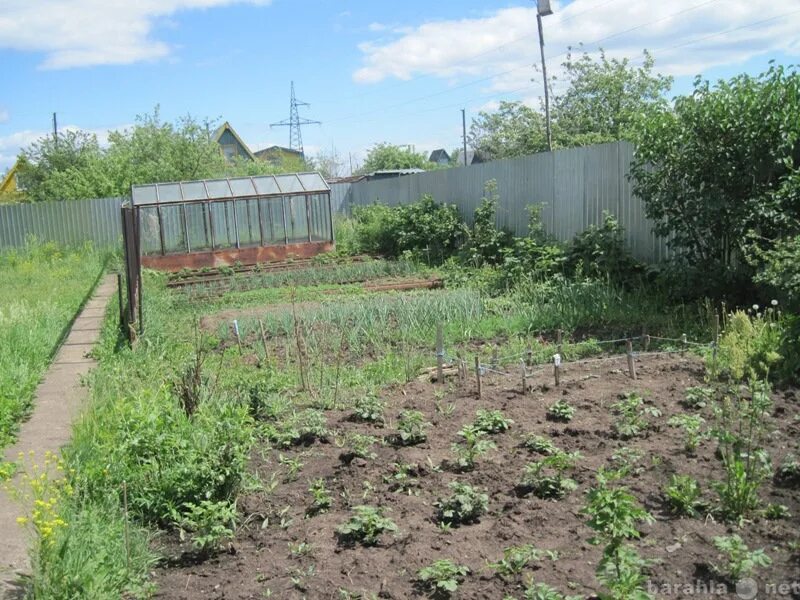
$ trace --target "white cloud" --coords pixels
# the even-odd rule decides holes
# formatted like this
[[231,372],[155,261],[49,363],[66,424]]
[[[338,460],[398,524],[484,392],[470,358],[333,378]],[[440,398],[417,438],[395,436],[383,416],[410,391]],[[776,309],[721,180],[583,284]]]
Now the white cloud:
[[[752,58],[778,52],[800,55],[800,4],[767,0],[674,0],[670,2],[643,2],[576,0],[562,8],[557,1],[553,3],[555,14],[543,19],[549,70],[557,77],[568,48],[584,43],[588,52],[603,47],[610,57],[640,57],[642,49],[647,48],[654,53],[657,71],[677,76],[697,74],[716,66],[739,64]],[[402,33],[394,28],[395,38],[387,42],[380,40],[362,43],[363,65],[352,76],[356,82],[369,83],[391,78],[405,80],[420,76],[431,76],[456,81],[468,78],[487,78],[486,89],[502,93],[525,87],[541,86],[541,75],[536,69],[539,59],[535,6],[502,9],[483,17],[427,22]]]
[[368,24],[368,30],[371,32],[380,32],[384,31],[389,28],[388,27],[387,25],[381,23],[375,22]]
[[10,117],[8,110],[1,108],[0,109],[0,123],[2,123],[8,121]]
[[45,57],[41,67],[47,69],[61,69],[93,65],[126,64],[163,58],[170,54],[172,48],[166,43],[153,38],[152,33],[155,24],[181,11],[221,7],[234,4],[269,4],[270,0],[4,0],[0,20],[0,47],[20,51],[44,52]]

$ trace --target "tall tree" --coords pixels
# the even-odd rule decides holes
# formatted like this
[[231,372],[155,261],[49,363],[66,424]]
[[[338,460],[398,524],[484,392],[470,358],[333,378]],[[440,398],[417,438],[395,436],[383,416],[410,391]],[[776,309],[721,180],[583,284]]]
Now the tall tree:
[[714,85],[697,78],[693,94],[675,99],[674,108],[666,107],[645,119],[636,137],[637,151],[632,171],[635,193],[644,201],[647,215],[656,222],[656,232],[671,239],[674,248],[692,264],[700,266],[707,272],[720,268],[739,272],[749,266],[744,259],[752,250],[769,248],[775,241],[800,233],[800,72],[773,65],[768,71],[757,76],[741,75]]
[[584,53],[575,58],[570,51],[562,66],[565,73],[566,90],[561,94],[555,96],[553,115],[555,125],[554,130],[558,145],[565,146],[583,145],[631,138],[635,127],[646,115],[667,106],[666,94],[672,86],[672,78],[654,72],[654,60],[651,54],[644,50],[642,67],[632,66],[628,58],[620,59],[608,58],[602,49],[597,57]]
[[429,162],[427,156],[421,153],[416,152],[410,148],[384,143],[380,143],[373,146],[368,152],[364,163],[358,171],[362,173],[370,173],[381,170],[408,169],[416,168],[421,169],[431,169],[436,167]]
[[497,110],[492,112],[482,111],[472,122],[468,138],[469,145],[484,158],[488,160],[533,154],[547,149],[547,144],[544,118],[542,114],[520,102],[509,102],[503,101]]

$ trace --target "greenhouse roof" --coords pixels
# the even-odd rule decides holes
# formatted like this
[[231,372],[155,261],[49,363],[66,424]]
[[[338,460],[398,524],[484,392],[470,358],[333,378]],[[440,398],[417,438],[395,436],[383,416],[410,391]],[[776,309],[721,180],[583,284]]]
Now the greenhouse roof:
[[131,189],[132,205],[136,206],[219,200],[252,197],[277,196],[299,194],[323,193],[331,191],[323,177],[317,172],[302,173],[188,181],[180,182],[134,185]]

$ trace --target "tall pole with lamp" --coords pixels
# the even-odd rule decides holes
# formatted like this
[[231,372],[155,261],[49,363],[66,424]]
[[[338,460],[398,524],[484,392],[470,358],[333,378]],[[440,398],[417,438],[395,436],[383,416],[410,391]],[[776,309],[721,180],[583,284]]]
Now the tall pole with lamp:
[[537,22],[540,45],[541,59],[544,87],[545,108],[546,130],[547,143],[548,151],[552,151],[552,138],[549,100],[549,94],[544,47],[544,42],[542,21],[542,17],[553,14],[550,4],[550,0],[537,0]]

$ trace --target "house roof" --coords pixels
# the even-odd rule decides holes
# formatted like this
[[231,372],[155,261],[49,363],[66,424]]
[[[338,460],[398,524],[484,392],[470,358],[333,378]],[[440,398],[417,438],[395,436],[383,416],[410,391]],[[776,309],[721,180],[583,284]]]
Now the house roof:
[[19,161],[16,161],[9,169],[0,182],[0,193],[13,192],[17,190],[15,175],[16,175],[18,168]]
[[214,141],[219,143],[221,138],[225,131],[228,131],[237,141],[245,151],[248,156],[251,160],[255,160],[255,155],[227,121],[226,121],[214,132]]
[[443,149],[437,149],[432,152],[429,158],[429,162],[438,162],[443,159],[446,161],[450,161],[450,156],[446,150],[442,148]]
[[296,155],[299,157],[303,156],[301,152],[297,150],[277,145],[272,146],[259,150],[254,153],[259,158],[268,153],[272,153],[277,152]]
[[158,205],[252,197],[261,197],[297,194],[308,194],[329,192],[330,188],[319,173],[314,172],[203,180],[137,185],[132,186],[131,191],[132,204],[135,206]]

